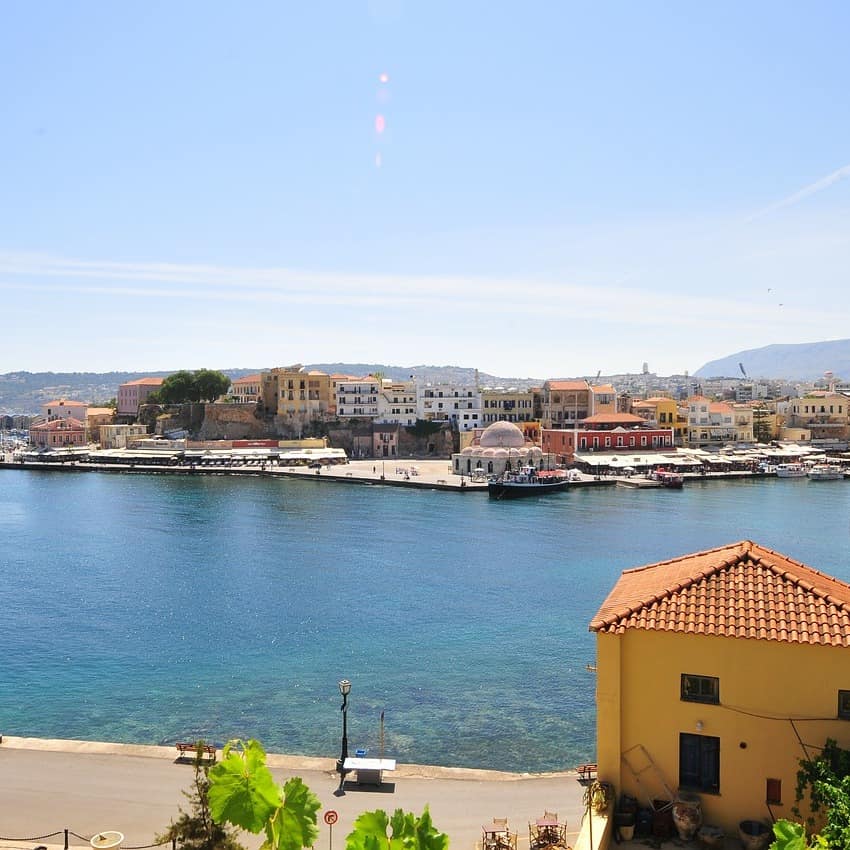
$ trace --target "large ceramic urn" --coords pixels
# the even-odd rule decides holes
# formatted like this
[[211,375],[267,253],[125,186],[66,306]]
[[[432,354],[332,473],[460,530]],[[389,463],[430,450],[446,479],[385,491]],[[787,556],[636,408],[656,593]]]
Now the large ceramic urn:
[[702,823],[701,801],[697,795],[684,792],[680,792],[673,804],[672,813],[673,821],[680,838],[684,841],[691,841]]

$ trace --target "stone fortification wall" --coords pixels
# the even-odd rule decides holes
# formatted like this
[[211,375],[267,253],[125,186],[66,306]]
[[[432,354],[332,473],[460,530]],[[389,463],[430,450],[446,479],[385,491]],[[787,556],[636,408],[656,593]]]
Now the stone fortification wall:
[[253,403],[246,404],[232,403],[213,403],[205,405],[205,414],[202,424],[196,432],[193,428],[192,433],[196,433],[199,440],[205,441],[214,440],[229,440],[262,439],[275,438],[277,434],[272,423],[257,417],[257,405]]

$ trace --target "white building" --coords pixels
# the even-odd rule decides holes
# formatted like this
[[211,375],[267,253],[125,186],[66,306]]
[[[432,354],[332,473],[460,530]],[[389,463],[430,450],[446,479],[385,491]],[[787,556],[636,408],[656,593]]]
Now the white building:
[[400,425],[411,426],[416,425],[417,415],[417,405],[416,386],[414,381],[404,381],[400,382],[384,379],[377,397],[377,412],[376,423],[395,423]]
[[374,419],[379,415],[378,399],[380,391],[379,383],[373,376],[369,375],[359,378],[350,378],[334,381],[335,389],[336,413],[341,418],[347,418],[362,417]]
[[430,421],[449,421],[460,431],[469,431],[482,426],[483,416],[481,393],[476,384],[459,385],[443,383],[417,385],[417,406],[419,418]]

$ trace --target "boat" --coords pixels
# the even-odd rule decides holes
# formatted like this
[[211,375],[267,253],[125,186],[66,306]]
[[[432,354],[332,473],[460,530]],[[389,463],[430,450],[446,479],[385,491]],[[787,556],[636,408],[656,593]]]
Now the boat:
[[776,466],[776,476],[779,478],[804,478],[807,474],[807,469],[802,463],[784,463]]
[[515,471],[509,469],[493,481],[488,482],[488,491],[490,498],[499,500],[521,498],[559,492],[567,489],[569,482],[566,476],[541,474],[532,466],[524,466]]
[[655,481],[662,487],[673,489],[682,489],[684,483],[684,479],[682,474],[662,467],[650,472],[648,476],[651,480]]
[[844,476],[843,470],[837,466],[829,464],[817,464],[809,469],[808,474],[809,480],[813,481],[834,480],[842,480]]

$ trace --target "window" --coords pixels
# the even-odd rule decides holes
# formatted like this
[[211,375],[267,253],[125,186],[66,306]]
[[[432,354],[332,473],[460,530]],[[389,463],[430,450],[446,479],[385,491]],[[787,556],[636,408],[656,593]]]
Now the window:
[[850,690],[838,690],[838,717],[844,719],[850,720]]
[[769,805],[782,805],[781,794],[781,779],[767,778],[766,781],[766,803]]
[[679,787],[690,790],[719,793],[720,738],[715,737],[684,733],[680,733],[680,748]]
[[690,674],[681,674],[681,700],[704,703],[719,704],[719,679],[715,677],[709,677]]

